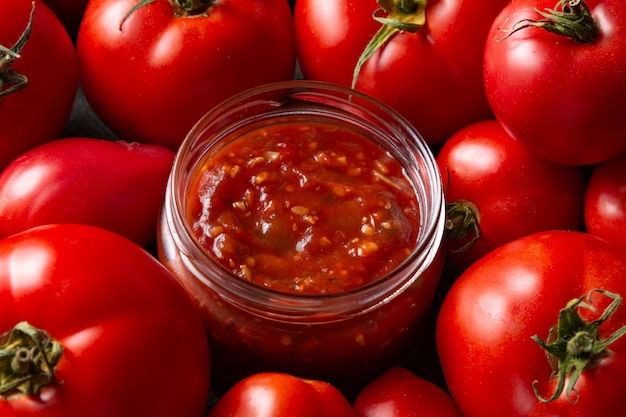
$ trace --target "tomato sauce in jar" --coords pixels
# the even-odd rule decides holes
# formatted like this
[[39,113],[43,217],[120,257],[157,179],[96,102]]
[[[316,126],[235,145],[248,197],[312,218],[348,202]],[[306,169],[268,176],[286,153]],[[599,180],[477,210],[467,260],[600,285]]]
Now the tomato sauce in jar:
[[427,321],[443,264],[443,238],[445,215],[443,188],[433,155],[414,129],[390,109],[367,96],[342,87],[307,80],[263,86],[234,97],[207,114],[190,133],[179,149],[169,180],[158,230],[159,258],[187,290],[202,314],[211,350],[213,387],[225,389],[247,375],[264,371],[284,371],[302,377],[329,381],[348,394],[356,392],[388,366],[401,363],[418,344]]
[[326,294],[349,290],[370,283],[392,271],[408,256],[416,245],[419,226],[419,211],[417,197],[397,160],[375,143],[351,130],[320,122],[297,122],[273,124],[248,133],[229,144],[202,163],[201,172],[189,193],[188,217],[197,239],[216,260],[240,278],[271,289],[303,294]]

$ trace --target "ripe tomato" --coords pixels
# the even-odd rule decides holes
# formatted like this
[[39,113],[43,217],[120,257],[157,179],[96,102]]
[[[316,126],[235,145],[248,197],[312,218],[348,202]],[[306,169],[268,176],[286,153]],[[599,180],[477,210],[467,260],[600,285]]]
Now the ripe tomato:
[[265,372],[252,375],[241,380],[228,390],[218,401],[210,412],[208,417],[229,417],[233,416],[258,417],[283,417],[287,416],[310,417],[354,417],[350,404],[340,391],[326,382],[314,380],[306,380],[289,374],[274,372]]
[[[509,3],[494,21],[485,48],[484,72],[486,91],[495,116],[514,138],[545,159],[565,164],[584,165],[598,163],[616,156],[626,151],[626,107],[622,104],[626,92],[626,78],[623,73],[626,66],[626,11],[621,0],[594,0],[576,1],[560,0],[555,8],[555,0],[517,0]],[[578,40],[546,30],[556,28],[554,24],[543,27],[522,27],[531,23],[524,19],[547,20],[539,13],[551,9],[575,20],[580,19],[586,5],[589,9],[590,26],[598,32],[588,40]],[[594,33],[578,30],[586,35]],[[514,28],[521,28],[511,34]]]
[[[626,337],[618,337],[626,331],[626,307],[617,308],[626,291],[626,249],[601,238],[583,232],[551,231],[531,235],[499,247],[475,263],[459,277],[447,294],[440,311],[437,326],[437,340],[442,367],[451,394],[465,417],[581,417],[619,415],[623,412],[623,387],[626,382]],[[617,337],[608,347],[603,344],[612,334]],[[549,355],[539,342],[551,344]],[[558,387],[559,382],[567,383],[566,387]]]
[[479,258],[495,248],[520,237],[544,230],[559,229],[582,230],[584,226],[583,205],[586,184],[582,169],[576,166],[567,166],[546,161],[536,156],[526,148],[510,137],[496,120],[485,120],[465,127],[452,136],[442,147],[436,157],[444,185],[447,208],[448,257],[457,267],[464,269]]
[[46,143],[25,153],[13,161],[0,175],[0,238],[40,225],[54,223],[81,223],[102,227],[118,233],[145,247],[156,238],[156,226],[167,181],[175,152],[162,146],[85,138],[66,138]]
[[594,166],[587,188],[584,205],[585,221],[587,232],[600,236],[617,243],[626,246],[626,203],[626,153]]
[[[4,417],[48,416],[53,417],[110,416],[196,417],[202,415],[208,401],[209,375],[208,347],[200,318],[186,293],[162,265],[136,244],[114,233],[90,226],[65,224],[37,227],[0,241],[0,302],[2,309],[0,320],[0,343],[2,351],[0,413]],[[42,343],[50,367],[36,354],[36,337],[19,327],[10,337],[6,332],[23,321],[44,332],[56,342]],[[28,382],[12,386],[16,376],[43,386],[38,392],[31,392]],[[45,335],[37,332],[36,336],[46,339]],[[12,363],[14,356],[20,359]]]
[[[470,123],[487,118],[492,115],[484,90],[482,69],[483,49],[487,34],[493,20],[509,0],[495,0],[481,3],[479,8],[474,1],[412,0],[408,1],[377,1],[381,5],[399,7],[404,4],[410,11],[400,12],[401,18],[419,19],[420,15],[425,19],[422,27],[413,33],[403,30],[396,33],[367,60],[361,69],[356,88],[379,99],[394,108],[418,129],[428,143],[435,144],[442,143],[455,131]],[[381,25],[371,17],[378,7],[375,0],[328,0],[321,2],[317,0],[299,0],[294,11],[294,20],[299,62],[305,78],[351,85],[354,71],[359,57]],[[399,16],[381,11],[376,16],[395,18]]]
[[369,40],[376,32],[381,25],[371,17],[378,7],[376,0],[327,0],[323,1],[307,0],[299,0],[295,2],[294,17],[295,38],[299,64],[305,79],[320,80],[347,86],[351,85],[354,67]]
[[183,11],[179,4],[197,4],[201,2],[159,0],[142,2],[139,8],[132,10],[138,0],[94,0],[89,2],[78,34],[77,47],[81,83],[85,96],[95,112],[106,125],[123,139],[157,144],[177,148],[193,125],[212,107],[233,94],[260,84],[291,79],[294,75],[295,63],[292,16],[288,3],[284,0],[264,0],[252,2],[245,0],[204,1],[199,10]]
[[358,395],[353,404],[353,408],[356,417],[462,417],[461,413],[449,395],[440,387],[415,375],[403,367],[394,367],[387,371],[364,388]]
[[[0,123],[2,130],[0,137],[0,170],[20,154],[38,145],[57,138],[60,134],[69,118],[78,86],[77,63],[73,44],[65,29],[55,14],[42,1],[22,0],[0,2],[0,46],[19,52],[19,56],[10,57],[6,51],[0,51]],[[30,14],[34,10],[30,35],[21,48],[15,46],[29,25]],[[12,93],[12,87],[23,86]]]

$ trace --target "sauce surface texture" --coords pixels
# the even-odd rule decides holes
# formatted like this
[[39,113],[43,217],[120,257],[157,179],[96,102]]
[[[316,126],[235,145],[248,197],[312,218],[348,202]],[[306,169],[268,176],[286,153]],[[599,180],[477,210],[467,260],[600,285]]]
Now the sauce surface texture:
[[415,248],[420,223],[417,197],[397,160],[372,141],[353,130],[319,122],[289,122],[263,127],[246,134],[217,151],[203,162],[189,193],[188,219],[199,242],[212,257],[242,279],[279,291],[306,294],[325,294],[346,291],[376,280],[394,269]]

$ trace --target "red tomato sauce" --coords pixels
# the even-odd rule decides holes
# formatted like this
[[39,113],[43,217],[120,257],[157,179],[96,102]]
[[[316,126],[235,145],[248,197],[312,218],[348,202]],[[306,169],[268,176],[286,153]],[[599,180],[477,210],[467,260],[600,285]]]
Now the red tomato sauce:
[[226,145],[207,158],[190,190],[187,216],[197,239],[210,255],[239,277],[261,286],[284,292],[308,294],[324,294],[346,291],[375,281],[397,267],[415,247],[420,223],[417,197],[400,164],[386,151],[363,135],[353,130],[324,123],[307,121],[275,124],[256,129]]

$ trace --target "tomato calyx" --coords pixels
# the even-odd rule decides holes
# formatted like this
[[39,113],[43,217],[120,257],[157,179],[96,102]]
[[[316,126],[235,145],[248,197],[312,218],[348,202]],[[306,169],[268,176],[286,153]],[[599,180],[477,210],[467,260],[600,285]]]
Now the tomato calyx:
[[[189,17],[198,16],[207,17],[210,9],[216,2],[218,0],[169,0],[174,12],[174,17]],[[124,23],[128,18],[132,14],[137,10],[152,3],[157,0],[139,0],[132,8],[128,10],[120,20],[118,28],[121,32]]]
[[501,30],[509,33],[502,40],[507,38],[517,31],[530,27],[536,27],[544,29],[552,33],[568,37],[579,43],[591,43],[596,39],[599,33],[598,27],[590,12],[589,8],[583,0],[559,0],[554,9],[547,8],[542,11],[534,7],[535,12],[541,15],[544,19],[524,19],[516,22],[512,29],[508,30]]
[[38,329],[26,322],[20,322],[12,329],[0,335],[0,396],[6,399],[23,395],[30,396],[37,394],[41,388],[57,381],[55,374],[55,368],[63,352],[63,346],[43,330]]
[[425,25],[425,13],[427,0],[376,0],[380,7],[373,14],[374,19],[382,24],[380,28],[370,41],[362,53],[358,60],[353,73],[352,88],[356,86],[361,69],[365,62],[395,34],[401,31],[415,33]]
[[[610,354],[609,345],[626,333],[625,325],[603,340],[599,333],[599,327],[611,317],[623,302],[621,296],[602,289],[593,289],[587,294],[572,300],[560,311],[557,325],[550,329],[548,340],[544,341],[535,335],[531,338],[542,348],[546,351],[549,362],[553,370],[552,377],[558,377],[557,388],[550,398],[546,398],[540,395],[537,388],[538,381],[533,381],[533,389],[537,398],[542,402],[551,402],[560,397],[564,390],[569,402],[574,403],[578,401],[579,395],[575,388],[576,383],[584,370],[594,366],[601,359]],[[581,307],[595,312],[596,308],[591,305],[591,296],[595,293],[599,293],[612,299],[612,301],[602,313],[598,319],[588,322],[581,317],[578,311]]]
[[24,75],[13,70],[11,66],[15,61],[21,57],[20,53],[30,37],[33,23],[35,8],[35,2],[33,2],[28,24],[18,40],[10,49],[0,45],[0,98],[7,96],[28,86],[28,78]]
[[458,249],[452,251],[457,252],[462,252],[468,249],[479,239],[481,235],[479,227],[480,219],[480,214],[476,205],[470,201],[461,199],[453,203],[446,204],[446,212],[445,229],[448,237],[456,241],[463,239],[470,233],[474,235],[471,240]]

